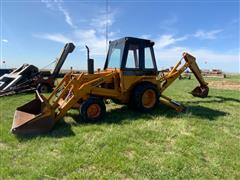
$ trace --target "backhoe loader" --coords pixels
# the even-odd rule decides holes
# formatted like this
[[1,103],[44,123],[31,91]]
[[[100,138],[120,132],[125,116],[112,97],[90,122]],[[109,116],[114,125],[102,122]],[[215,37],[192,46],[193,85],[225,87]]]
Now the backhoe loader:
[[[88,51],[88,72],[76,74],[72,73],[67,73],[59,84],[47,98],[40,94],[36,90],[36,98],[24,105],[16,109],[11,131],[17,135],[46,133],[50,131],[58,121],[62,119],[71,108],[79,108],[79,121],[96,122],[102,119],[106,111],[104,99],[112,99],[115,103],[125,104],[142,112],[148,112],[155,108],[158,102],[171,107],[180,112],[184,110],[184,106],[167,97],[163,93],[188,67],[196,77],[200,84],[192,92],[193,96],[202,97],[207,97],[209,89],[202,76],[199,68],[194,57],[187,53],[183,53],[182,59],[167,73],[158,72],[153,47],[155,43],[150,40],[129,37],[125,37],[114,41],[109,41],[109,48],[105,63],[104,69],[95,71],[93,65],[93,59],[89,59],[89,48]],[[183,59],[186,62],[181,66]]]

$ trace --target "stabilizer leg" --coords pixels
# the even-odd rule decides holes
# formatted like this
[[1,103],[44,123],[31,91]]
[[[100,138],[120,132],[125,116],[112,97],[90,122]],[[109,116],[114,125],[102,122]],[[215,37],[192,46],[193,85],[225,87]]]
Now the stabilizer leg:
[[185,107],[181,104],[173,100],[166,96],[162,95],[161,95],[160,99],[160,103],[161,103],[174,109],[178,112],[183,112],[185,109]]

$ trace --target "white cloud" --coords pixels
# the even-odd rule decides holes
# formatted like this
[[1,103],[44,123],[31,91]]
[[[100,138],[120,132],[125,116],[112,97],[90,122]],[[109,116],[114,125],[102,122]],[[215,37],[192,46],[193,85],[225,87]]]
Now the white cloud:
[[[110,26],[114,23],[116,11],[113,11],[108,14],[108,20],[107,17],[104,13],[105,12],[101,12],[96,16],[90,20],[90,28],[86,29],[84,29],[74,28],[70,34],[66,35],[59,33],[50,34],[48,33],[35,34],[34,37],[46,39],[57,42],[64,43],[69,42],[69,41],[73,42],[78,46],[85,51],[85,45],[88,45],[91,51],[92,56],[93,55],[104,56],[106,55],[106,25]],[[69,25],[74,26],[72,23],[72,20],[68,14],[60,4],[60,11],[64,14]],[[53,3],[49,3],[49,1],[43,1],[49,9],[57,8],[55,7]],[[109,38],[114,39],[115,39],[116,35],[117,32],[109,31],[108,34]]]
[[74,42],[73,40],[61,34],[57,33],[55,34],[38,34],[33,36],[35,37],[45,39],[61,43],[65,44],[66,43],[70,42]]
[[178,16],[177,18],[176,14],[170,14],[166,19],[160,22],[160,28],[167,32],[176,32],[176,27],[173,26],[178,22]]
[[231,25],[239,23],[239,18],[235,18],[233,19],[228,23]]
[[[204,65],[206,69],[211,69],[215,68],[224,70],[225,71],[230,71],[232,70],[240,72],[239,67],[239,58],[240,58],[238,54],[234,54],[225,52],[218,52],[214,51],[204,48],[201,49],[189,50],[201,63],[203,65],[204,62],[206,64]],[[232,68],[229,68],[230,67]]]
[[181,59],[182,55],[183,52],[187,52],[191,54],[196,57],[198,65],[199,65],[201,69],[210,69],[217,68],[221,69],[225,71],[230,71],[234,70],[239,72],[239,64],[240,66],[239,58],[240,58],[238,54],[231,53],[225,52],[218,52],[204,48],[194,49],[187,47],[179,47],[178,46],[174,47],[161,49],[155,49],[155,51],[157,62],[159,69],[168,68],[175,65],[176,62]]
[[171,14],[169,18],[164,20],[162,23],[162,24],[166,26],[167,24],[167,26],[172,25],[176,23],[177,23],[178,19],[176,15],[175,14]]
[[106,26],[110,27],[115,21],[115,16],[116,12],[114,11],[111,12],[107,14],[109,15],[106,15],[106,12],[99,14],[101,15],[96,16],[90,20],[90,25],[95,29],[96,29],[97,32],[101,33],[105,33],[106,31]]
[[53,6],[54,1],[48,0],[41,0],[42,3],[45,3],[46,7],[52,10],[54,10],[54,4]]
[[[216,68],[220,68],[225,67],[230,64],[234,67],[237,63],[239,68],[239,55],[234,53],[228,52],[218,52],[210,50],[206,48],[193,49],[188,47],[177,46],[177,42],[181,42],[193,37],[201,39],[215,39],[218,34],[224,30],[220,29],[216,29],[209,31],[200,30],[190,35],[190,34],[182,36],[177,37],[172,34],[166,34],[162,35],[155,40],[155,51],[157,62],[159,69],[163,67],[167,68],[168,67],[172,66],[182,57],[182,53],[186,51],[190,53],[196,57],[200,68],[209,68],[207,69]],[[52,33],[54,34],[45,33],[38,35],[34,35],[35,37],[42,38],[61,43],[74,42],[81,50],[85,51],[85,45],[89,46],[91,52],[91,56],[96,59],[96,66],[98,67],[97,63],[102,65],[104,63],[102,61],[106,54],[106,47],[105,30],[107,24],[110,28],[115,21],[115,13],[109,13],[107,20],[106,15],[102,12],[90,20],[90,28],[86,29],[80,29],[76,28],[69,14],[63,7],[60,2],[60,7],[52,4],[47,1],[46,6],[50,9],[56,8],[65,16],[65,20],[70,26],[74,28],[70,34],[66,35],[59,33]],[[112,39],[115,39],[117,35],[116,32],[111,32],[110,30],[109,35]],[[170,25],[176,23],[177,18],[173,15]],[[140,37],[149,39],[152,36],[148,35],[144,35]],[[84,54],[80,51],[81,56]],[[53,1],[58,3],[60,1]]]
[[168,46],[171,45],[175,44],[177,42],[186,40],[188,37],[187,35],[180,37],[176,38],[172,35],[163,35],[161,36],[160,37],[160,38],[156,40],[156,48],[160,48],[160,49]]
[[64,44],[68,42],[74,42],[76,46],[79,46],[80,48],[85,50],[85,45],[88,45],[91,50],[91,54],[96,55],[105,55],[106,53],[106,41],[105,36],[101,35],[97,35],[95,30],[93,29],[90,29],[86,30],[75,30],[72,35],[67,36],[59,33],[53,34],[37,34],[33,36],[35,37],[50,40],[56,42],[62,43]]
[[2,42],[8,43],[8,40],[6,39],[2,39]]
[[65,19],[65,21],[70,27],[75,28],[77,27],[73,24],[73,23],[72,19],[68,11],[62,6],[62,2],[64,1],[61,0],[41,0],[41,2],[45,4],[47,8],[54,11],[58,11],[62,13],[64,15]]
[[65,19],[66,23],[70,25],[72,28],[76,28],[77,27],[73,24],[72,19],[70,16],[68,11],[61,6],[61,4],[58,4],[58,8],[60,12],[61,11],[65,17]]
[[77,45],[81,47],[84,47],[84,45],[88,45],[91,50],[91,54],[96,55],[105,55],[106,53],[106,40],[104,35],[97,35],[97,34],[96,30],[92,29],[88,29],[90,30],[78,30],[74,32],[74,35],[77,40]]
[[151,39],[151,35],[149,34],[142,34],[144,35],[139,36],[139,38],[146,39]]
[[107,27],[106,26],[106,25],[111,26],[113,24],[114,20],[112,15],[110,14],[108,17],[108,19],[106,15],[102,15],[96,18],[92,19],[92,23],[91,24],[96,27],[103,28]]
[[202,30],[198,30],[194,35],[194,37],[196,37],[202,39],[216,39],[216,35],[223,31],[222,29],[215,29],[217,30],[206,31]]

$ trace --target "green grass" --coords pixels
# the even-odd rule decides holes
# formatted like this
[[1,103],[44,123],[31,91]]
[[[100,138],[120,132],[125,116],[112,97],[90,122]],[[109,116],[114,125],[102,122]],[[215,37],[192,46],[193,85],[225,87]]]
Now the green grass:
[[240,83],[240,75],[233,75],[227,74],[226,78],[216,77],[204,77],[206,81],[210,80],[211,81],[228,81],[233,82]]
[[[108,104],[106,118],[99,124],[79,124],[74,121],[78,114],[77,110],[71,110],[61,122],[57,124],[53,131],[45,135],[26,138],[17,138],[9,132],[15,108],[27,102],[33,98],[34,94],[26,94],[0,98],[0,126],[1,130],[0,145],[0,179],[50,179],[54,178],[63,179],[145,179],[240,179],[240,124],[239,119],[240,91],[228,90],[210,89],[209,97],[205,99],[193,98],[189,93],[198,83],[194,80],[177,80],[165,94],[187,106],[186,113],[177,113],[167,107],[160,105],[150,114],[143,114],[129,110],[126,106]],[[235,77],[226,80],[239,79]]]

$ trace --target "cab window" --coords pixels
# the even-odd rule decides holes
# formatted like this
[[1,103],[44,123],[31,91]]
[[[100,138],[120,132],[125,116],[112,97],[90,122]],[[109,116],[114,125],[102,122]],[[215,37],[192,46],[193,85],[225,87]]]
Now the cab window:
[[107,68],[120,68],[120,65],[122,57],[123,50],[124,46],[122,45],[117,44],[113,46],[112,46],[109,51],[108,60]]
[[127,58],[126,67],[127,68],[139,68],[139,46],[137,45],[129,45],[129,49]]
[[145,48],[145,68],[148,69],[153,69],[154,67],[153,60],[151,52],[151,50],[148,46],[148,48]]

